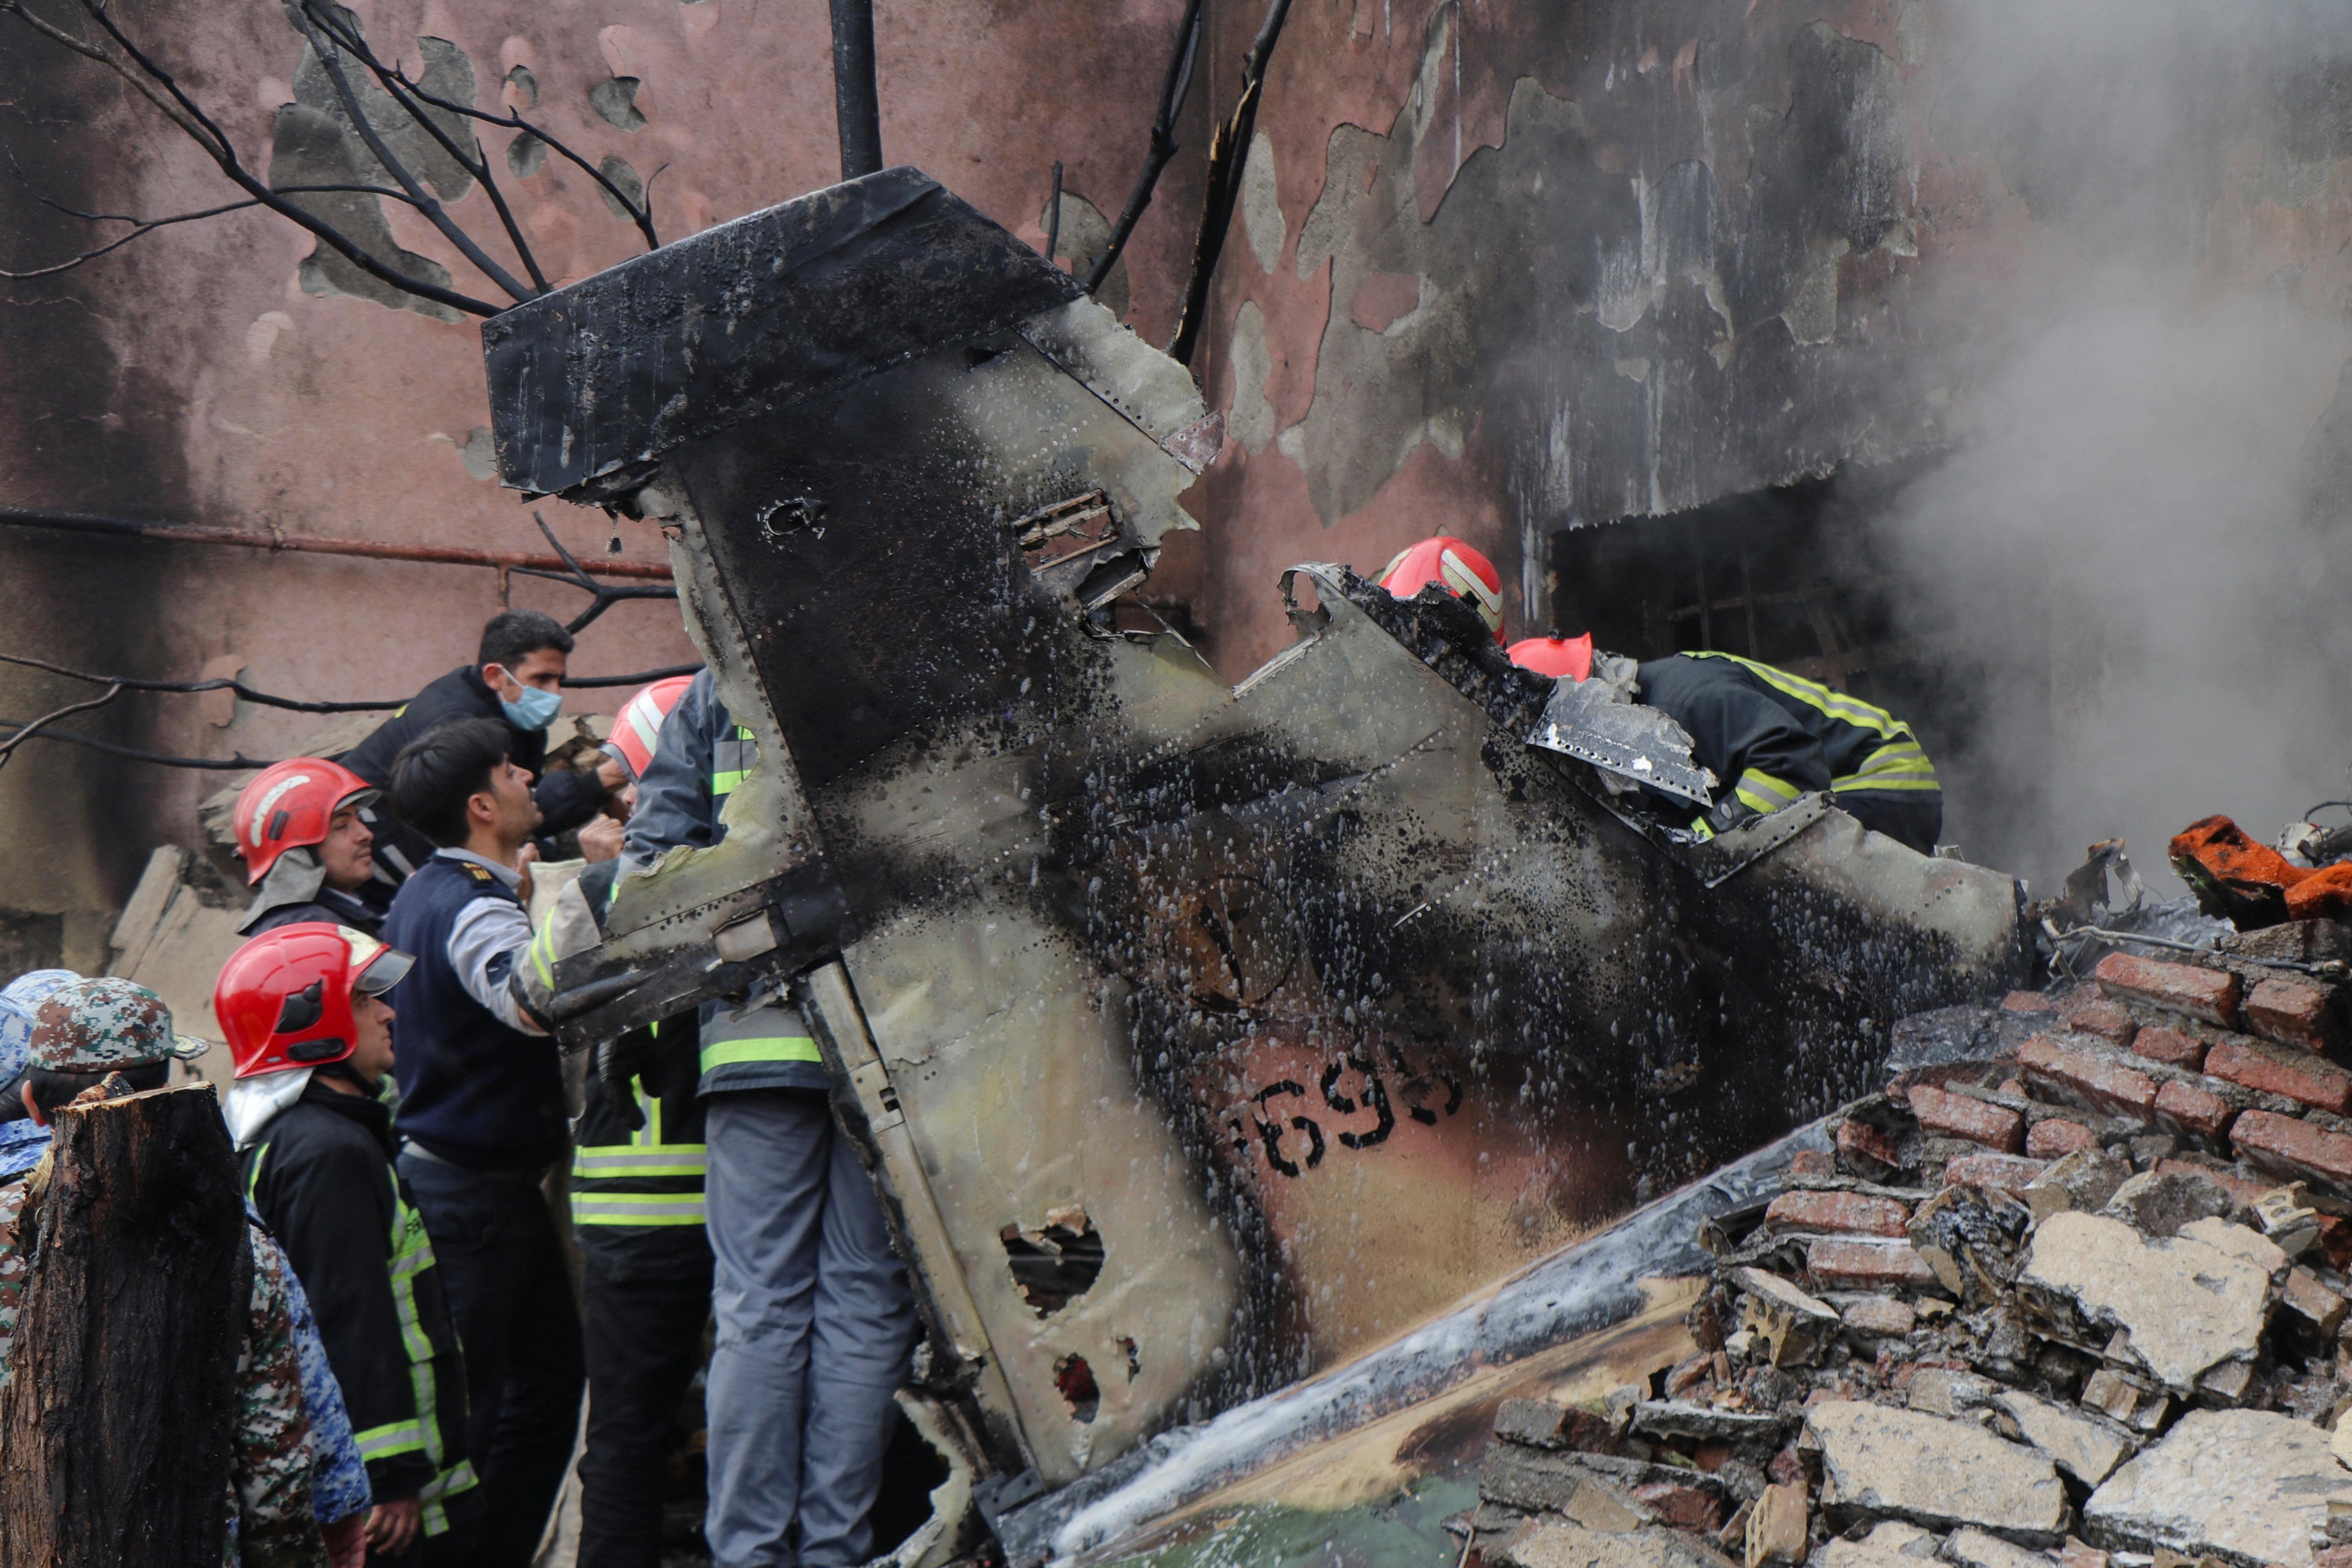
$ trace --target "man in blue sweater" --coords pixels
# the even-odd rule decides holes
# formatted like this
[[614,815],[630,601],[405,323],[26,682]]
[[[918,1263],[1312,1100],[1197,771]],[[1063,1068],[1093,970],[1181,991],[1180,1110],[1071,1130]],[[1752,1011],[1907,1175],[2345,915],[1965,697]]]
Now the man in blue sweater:
[[530,1561],[571,1456],[584,1377],[581,1325],[555,1225],[540,1184],[566,1145],[566,1112],[556,1047],[511,984],[517,962],[531,940],[526,847],[541,819],[527,771],[511,760],[509,727],[493,719],[465,719],[439,726],[404,747],[390,769],[390,806],[437,849],[403,884],[385,921],[383,940],[415,956],[414,969],[393,989],[401,1176],[415,1194],[465,1352],[469,1394],[468,1448],[480,1482],[482,1520],[471,1561],[482,1568],[520,1568]]

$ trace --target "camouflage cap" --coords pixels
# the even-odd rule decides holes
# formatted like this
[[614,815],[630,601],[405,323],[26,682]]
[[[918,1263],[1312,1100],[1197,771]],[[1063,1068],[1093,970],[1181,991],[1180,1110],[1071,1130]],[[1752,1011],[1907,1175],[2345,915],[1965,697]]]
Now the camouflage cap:
[[129,1068],[173,1058],[190,1059],[208,1049],[206,1042],[175,1037],[169,1010],[153,992],[126,980],[108,977],[79,980],[58,988],[38,1005],[28,1054],[30,1068],[53,1071],[83,1072]]

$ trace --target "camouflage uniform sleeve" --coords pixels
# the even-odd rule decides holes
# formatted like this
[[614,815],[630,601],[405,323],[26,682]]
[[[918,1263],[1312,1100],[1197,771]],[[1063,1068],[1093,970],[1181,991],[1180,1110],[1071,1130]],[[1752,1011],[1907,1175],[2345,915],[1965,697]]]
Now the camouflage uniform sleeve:
[[236,1560],[244,1568],[329,1568],[314,1506],[312,1438],[305,1405],[291,1302],[292,1274],[282,1251],[266,1234],[256,1228],[251,1233],[254,1267],[247,1338],[238,1366],[232,1478],[237,1517]]
[[[333,1524],[366,1510],[373,1503],[371,1488],[339,1384],[335,1379],[309,1301],[299,1278],[289,1267],[283,1275],[288,1289],[304,1405],[310,1428],[314,1456],[312,1486],[315,1512],[320,1524]],[[273,1238],[271,1249],[283,1253]]]
[[21,1178],[0,1187],[0,1384],[5,1384],[9,1375],[8,1362],[28,1268],[16,1229],[29,1184]]

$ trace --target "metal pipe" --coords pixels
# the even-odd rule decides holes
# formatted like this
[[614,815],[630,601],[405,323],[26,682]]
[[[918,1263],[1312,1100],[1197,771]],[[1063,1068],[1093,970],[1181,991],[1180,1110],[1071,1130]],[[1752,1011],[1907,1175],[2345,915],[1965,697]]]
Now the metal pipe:
[[[552,572],[569,577],[568,563],[558,556],[458,547],[289,535],[201,525],[173,524],[89,514],[0,507],[0,526],[35,528],[105,536],[146,538],[180,542],[502,569],[526,569]],[[673,574],[667,563],[596,559],[580,563],[584,571],[604,576],[668,582]]]
[[881,171],[883,163],[879,126],[878,90],[874,38],[872,0],[831,0],[837,123],[843,181]]

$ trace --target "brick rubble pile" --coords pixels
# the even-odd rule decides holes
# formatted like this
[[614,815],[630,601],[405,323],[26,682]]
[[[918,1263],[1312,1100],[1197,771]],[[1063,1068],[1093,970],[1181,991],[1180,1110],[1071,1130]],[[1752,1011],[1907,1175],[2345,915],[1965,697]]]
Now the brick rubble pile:
[[1885,1092],[1848,1107],[1830,1122],[1833,1149],[1799,1153],[1777,1195],[1709,1226],[1714,1276],[1687,1319],[1699,1353],[1591,1406],[1507,1400],[1482,1463],[1473,1539],[1486,1563],[1504,1568],[2174,1568],[2186,1563],[2352,1568],[2352,1345],[2345,1339],[2352,1260],[2352,1071],[2346,1068],[2352,928],[2322,920],[2273,926],[2179,963],[2111,953],[2084,984],[2010,996],[1999,1008],[1913,1020],[1914,1033],[1958,1030],[1962,1046],[1898,1072]]

